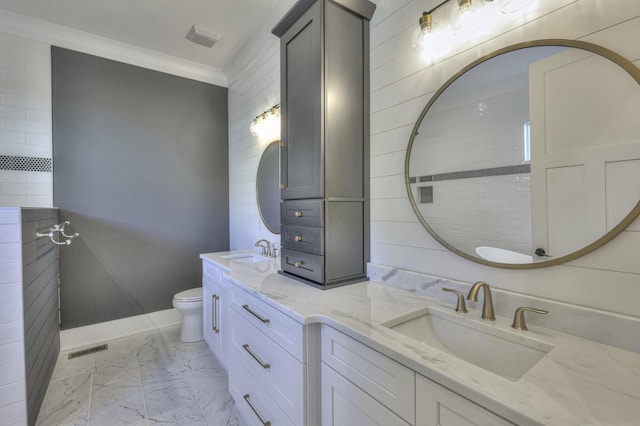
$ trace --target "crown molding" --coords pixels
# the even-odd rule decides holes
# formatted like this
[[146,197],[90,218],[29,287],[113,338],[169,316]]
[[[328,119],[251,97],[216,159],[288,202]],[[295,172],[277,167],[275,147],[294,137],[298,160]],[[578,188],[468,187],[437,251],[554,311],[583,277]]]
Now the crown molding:
[[0,9],[0,31],[9,34],[109,59],[169,74],[224,87],[228,87],[228,80],[221,69],[197,63],[184,59],[171,56],[81,31],[33,18]]

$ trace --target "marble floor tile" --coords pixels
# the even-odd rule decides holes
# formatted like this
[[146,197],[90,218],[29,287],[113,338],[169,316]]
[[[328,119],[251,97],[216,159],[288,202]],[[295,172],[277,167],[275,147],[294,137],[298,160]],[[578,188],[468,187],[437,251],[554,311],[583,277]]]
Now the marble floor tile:
[[90,410],[89,423],[91,426],[118,425],[147,424],[146,417],[146,412],[140,383],[137,376],[132,376],[122,380],[113,382],[103,385],[94,385],[92,392]]
[[38,419],[38,426],[144,426],[160,424],[166,425],[211,426],[244,426],[233,400],[228,391],[228,381],[226,372],[212,354],[205,342],[183,343],[179,341],[180,327],[176,326],[110,341],[108,350],[70,360],[66,359],[67,352],[61,355],[56,366],[57,379],[51,382]]
[[109,350],[102,352],[96,354],[95,359],[93,372],[94,372],[93,382],[94,386],[99,385],[104,385],[134,376],[139,383],[139,377],[138,366],[134,349],[131,347],[126,346],[110,345]]
[[55,380],[74,376],[85,373],[89,373],[92,371],[94,364],[95,354],[86,355],[71,359],[68,359],[68,354],[75,351],[60,352],[51,380]]
[[201,425],[208,425],[201,408],[188,382],[184,379],[168,383],[163,387],[157,387],[151,390],[145,390],[144,395],[148,415],[149,424],[163,424],[192,426]]
[[48,426],[65,424],[78,426],[87,424],[90,402],[92,373],[89,372],[61,379],[51,381],[41,407],[39,415],[36,424],[39,426]]

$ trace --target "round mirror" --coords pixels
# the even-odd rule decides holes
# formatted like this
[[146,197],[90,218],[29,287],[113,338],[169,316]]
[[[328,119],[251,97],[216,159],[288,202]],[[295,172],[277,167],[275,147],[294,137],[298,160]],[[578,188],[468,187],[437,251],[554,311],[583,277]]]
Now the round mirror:
[[256,192],[258,208],[261,219],[269,231],[276,234],[280,234],[280,206],[279,151],[279,140],[268,145],[265,149],[260,160],[257,172],[256,185]]
[[562,263],[586,254],[613,238],[640,214],[640,69],[610,50],[588,43],[564,40],[543,40],[515,45],[492,53],[470,64],[445,83],[428,102],[414,127],[407,151],[405,165],[406,188],[413,208],[421,223],[444,246],[465,258],[488,265],[509,268],[531,268]]

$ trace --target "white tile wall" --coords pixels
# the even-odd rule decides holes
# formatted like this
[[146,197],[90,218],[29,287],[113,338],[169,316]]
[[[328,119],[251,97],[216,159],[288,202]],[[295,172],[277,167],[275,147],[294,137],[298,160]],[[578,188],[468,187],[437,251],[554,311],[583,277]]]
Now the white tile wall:
[[[430,97],[447,79],[470,62],[495,50],[515,43],[537,39],[556,38],[578,39],[602,45],[640,64],[640,44],[633,42],[640,37],[640,3],[636,0],[621,0],[606,3],[599,0],[541,0],[539,10],[522,18],[505,21],[475,44],[460,45],[449,56],[430,66],[419,61],[410,46],[411,35],[422,12],[437,2],[421,0],[380,0],[371,23],[371,238],[371,262],[468,282],[482,279],[501,289],[634,316],[640,316],[640,270],[636,259],[640,248],[640,225],[637,221],[619,237],[598,250],[566,265],[522,271],[491,268],[464,260],[440,246],[418,223],[409,204],[403,184],[404,154],[413,124]],[[230,176],[231,248],[246,248],[263,234],[255,206],[255,192],[252,188],[260,150],[248,131],[250,120],[279,97],[277,41],[261,33],[254,37],[267,40],[263,53],[230,85]]]
[[[0,155],[7,155],[52,158],[51,108],[51,72],[50,45],[43,43],[0,32]],[[53,207],[52,173],[41,172],[8,171],[0,170],[0,206],[45,207]]]
[[26,424],[26,391],[24,355],[24,330],[23,321],[21,239],[21,215],[20,208],[0,207],[0,313],[0,369],[0,418],[8,424]]

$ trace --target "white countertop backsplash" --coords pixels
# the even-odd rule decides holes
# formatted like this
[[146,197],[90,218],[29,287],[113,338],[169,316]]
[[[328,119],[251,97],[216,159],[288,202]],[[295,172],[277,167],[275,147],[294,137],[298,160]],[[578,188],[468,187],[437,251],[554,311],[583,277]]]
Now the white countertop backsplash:
[[[454,356],[423,344],[380,325],[389,320],[429,306],[454,310],[454,299],[444,302],[439,299],[453,296],[440,291],[443,284],[466,291],[469,284],[456,282],[369,264],[370,281],[327,290],[320,290],[278,274],[279,266],[276,261],[241,263],[221,258],[229,252],[204,254],[200,257],[223,268],[232,281],[284,313],[304,324],[319,323],[328,324],[429,378],[519,425],[637,425],[640,418],[640,353],[573,336],[589,334],[589,327],[594,328],[591,338],[602,336],[618,346],[637,349],[639,343],[637,321],[632,318],[613,315],[611,322],[601,323],[603,313],[566,305],[569,309],[560,309],[557,302],[511,294],[513,300],[496,290],[495,296],[497,321],[491,325],[510,333],[521,333],[553,345],[553,349],[517,381],[507,379],[466,362]],[[545,328],[534,325],[533,314],[527,317],[530,331],[521,332],[511,329],[512,314],[515,307],[525,305],[550,310]],[[469,309],[469,321],[481,321],[479,310]],[[553,328],[576,330],[572,335],[549,329],[557,323],[561,325]],[[624,327],[614,333],[608,327]]]

